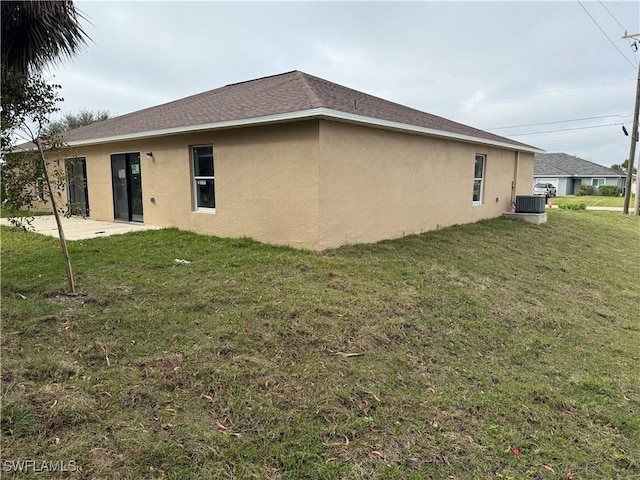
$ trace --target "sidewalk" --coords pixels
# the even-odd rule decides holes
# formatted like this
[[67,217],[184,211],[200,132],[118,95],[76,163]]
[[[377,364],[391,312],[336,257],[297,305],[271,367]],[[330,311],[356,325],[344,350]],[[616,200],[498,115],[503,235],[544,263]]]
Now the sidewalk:
[[[623,207],[617,207],[595,206],[586,206],[586,210],[601,211],[608,211],[623,212]],[[550,208],[557,209],[560,207],[556,204],[550,204],[552,205],[547,204],[545,208]]]
[[[161,227],[147,225],[135,223],[121,223],[97,221],[75,217],[67,218],[62,216],[62,223],[66,240],[78,240],[102,237],[130,232],[160,229]],[[31,230],[41,234],[59,238],[54,215],[32,217],[34,218]],[[7,218],[1,218],[0,225],[6,226],[10,225]]]
[[[623,207],[614,207],[594,206],[587,206],[586,209],[589,210],[610,211],[624,212],[623,211]],[[630,208],[633,209],[633,207]]]

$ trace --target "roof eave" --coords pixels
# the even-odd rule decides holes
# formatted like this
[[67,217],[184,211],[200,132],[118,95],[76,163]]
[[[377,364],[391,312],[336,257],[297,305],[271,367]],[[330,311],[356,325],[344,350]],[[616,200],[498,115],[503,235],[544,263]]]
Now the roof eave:
[[179,127],[88,139],[84,140],[68,141],[67,146],[87,146],[99,144],[142,139],[211,130],[216,130],[279,123],[297,120],[315,119],[319,118],[342,121],[352,123],[443,138],[469,143],[480,144],[506,149],[534,153],[544,153],[545,151],[538,148],[487,139],[397,122],[347,113],[323,107],[256,117]]
[[327,109],[323,109],[329,112],[327,118],[335,120],[340,120],[352,123],[369,125],[394,130],[416,133],[424,135],[445,138],[459,141],[467,143],[481,144],[500,148],[525,152],[538,153],[543,153],[546,151],[534,147],[506,142],[502,142],[478,137],[450,132],[397,122],[368,117]]

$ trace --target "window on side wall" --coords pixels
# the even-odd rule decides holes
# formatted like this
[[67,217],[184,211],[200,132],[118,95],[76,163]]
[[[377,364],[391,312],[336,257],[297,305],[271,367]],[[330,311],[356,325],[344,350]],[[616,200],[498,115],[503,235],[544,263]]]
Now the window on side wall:
[[481,204],[483,195],[483,186],[485,167],[486,159],[486,155],[482,154],[476,154],[475,159],[474,175],[473,194],[473,204]]
[[196,210],[211,211],[215,210],[215,185],[214,166],[213,147],[209,145],[193,146],[192,151],[193,188],[194,194],[194,205]]
[[592,181],[592,185],[596,187],[598,187],[602,185],[605,185],[605,179],[603,178],[593,178]]
[[33,162],[34,173],[36,177],[35,187],[35,191],[37,200],[41,201],[45,201],[46,194],[45,193],[44,174],[40,162],[34,159]]

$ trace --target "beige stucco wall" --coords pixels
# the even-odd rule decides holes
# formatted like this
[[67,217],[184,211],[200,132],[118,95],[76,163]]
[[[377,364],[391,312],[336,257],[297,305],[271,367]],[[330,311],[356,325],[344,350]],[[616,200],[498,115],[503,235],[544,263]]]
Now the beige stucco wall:
[[[498,216],[510,210],[516,193],[529,194],[533,170],[533,155],[502,149],[388,130],[377,129],[326,120],[302,122],[189,134],[76,148],[70,154],[86,157],[90,211],[91,219],[110,221],[114,220],[110,156],[115,153],[140,152],[144,216],[144,223],[164,227],[175,227],[200,233],[228,237],[250,237],[263,242],[319,250],[355,243],[372,242]],[[190,151],[192,145],[212,144],[214,148],[216,213],[194,211]],[[482,205],[472,205],[473,173],[476,152],[487,155]],[[153,151],[153,159],[144,155]],[[518,189],[511,189],[514,179]]]
[[[175,227],[200,233],[228,237],[250,237],[260,241],[312,249],[317,249],[318,171],[318,121],[286,124],[163,137],[152,139],[74,148],[73,154],[86,157],[90,213],[91,219],[110,221],[114,220],[110,156],[115,153],[140,152],[143,199],[144,223],[164,227]],[[213,144],[214,154],[216,207],[215,213],[194,211],[190,151],[191,145]],[[153,158],[148,158],[145,152],[153,152]]]
[[[320,201],[319,215],[320,249],[333,248],[344,244],[370,242],[436,229],[444,226],[473,222],[484,218],[495,217],[511,210],[513,179],[517,182],[517,193],[527,193],[533,169],[533,154],[518,154],[513,151],[387,130],[376,130],[355,125],[326,121],[321,121],[320,128]],[[482,205],[473,205],[472,198],[475,153],[487,154],[483,198]]]

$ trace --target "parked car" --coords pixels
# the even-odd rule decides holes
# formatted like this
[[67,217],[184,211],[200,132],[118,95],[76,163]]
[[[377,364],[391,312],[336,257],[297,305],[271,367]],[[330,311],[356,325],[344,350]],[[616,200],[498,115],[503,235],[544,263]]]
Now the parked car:
[[555,197],[557,193],[557,189],[553,184],[549,183],[536,183],[533,189],[533,195],[544,195],[550,197]]

